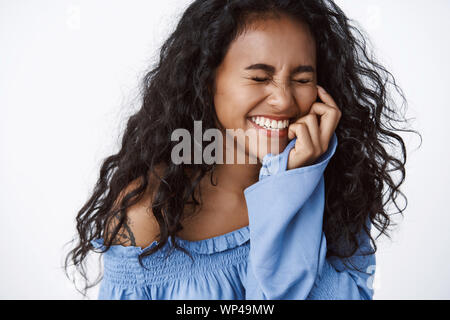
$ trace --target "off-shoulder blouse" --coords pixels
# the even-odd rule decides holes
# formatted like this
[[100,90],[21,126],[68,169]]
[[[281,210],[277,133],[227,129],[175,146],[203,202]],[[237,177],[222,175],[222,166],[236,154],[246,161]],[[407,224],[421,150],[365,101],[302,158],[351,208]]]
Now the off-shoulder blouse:
[[[258,181],[244,190],[249,218],[249,225],[222,235],[198,241],[193,241],[177,238],[177,242],[191,253],[193,261],[183,252],[175,250],[166,259],[165,254],[172,244],[170,239],[163,249],[143,259],[144,269],[138,262],[139,254],[157,245],[157,240],[145,248],[115,245],[103,253],[103,277],[100,284],[98,299],[216,299],[225,300],[236,299],[243,300],[278,299],[373,299],[372,282],[375,270],[375,254],[365,254],[372,249],[367,235],[361,233],[359,237],[360,249],[345,263],[336,257],[326,257],[327,243],[323,228],[324,196],[324,172],[338,145],[337,137],[334,132],[327,151],[310,166],[287,170],[288,153],[295,146],[296,138],[291,141],[283,152],[277,155],[268,154],[263,159]],[[90,242],[100,252],[105,249],[102,237]]]

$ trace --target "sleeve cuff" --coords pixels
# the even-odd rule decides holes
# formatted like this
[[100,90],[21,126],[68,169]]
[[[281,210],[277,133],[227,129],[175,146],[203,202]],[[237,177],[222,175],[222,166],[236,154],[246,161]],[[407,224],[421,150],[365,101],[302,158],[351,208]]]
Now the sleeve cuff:
[[[284,150],[280,154],[274,155],[269,153],[263,157],[262,164],[259,175],[259,179],[260,181],[266,178],[277,174],[282,172],[287,171],[287,165],[290,151],[294,148],[297,138],[296,136],[294,139],[290,141]],[[333,133],[329,146],[327,151],[318,158],[312,166],[316,165],[329,159],[335,152],[338,143],[336,133]],[[306,168],[308,167],[296,168],[299,169]],[[295,168],[290,170],[296,170]]]

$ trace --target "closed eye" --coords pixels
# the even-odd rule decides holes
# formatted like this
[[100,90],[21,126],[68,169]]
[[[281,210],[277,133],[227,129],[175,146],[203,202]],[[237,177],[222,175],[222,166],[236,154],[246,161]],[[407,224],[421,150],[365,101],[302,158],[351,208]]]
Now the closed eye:
[[252,77],[251,79],[257,82],[264,82],[270,80],[269,78],[262,78],[256,77]]
[[295,80],[296,82],[304,84],[311,82],[311,80],[307,79],[302,79],[300,80]]
[[[270,80],[270,78],[265,78],[255,77],[250,78],[254,81],[259,82],[265,82]],[[311,82],[311,80],[307,79],[303,79],[299,80],[292,80],[299,83],[304,84]]]

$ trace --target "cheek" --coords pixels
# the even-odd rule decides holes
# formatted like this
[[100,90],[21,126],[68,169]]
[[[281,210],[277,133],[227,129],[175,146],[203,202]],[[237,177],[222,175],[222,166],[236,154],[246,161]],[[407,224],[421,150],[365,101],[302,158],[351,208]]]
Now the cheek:
[[313,87],[309,87],[311,88],[303,88],[299,89],[296,95],[297,104],[299,107],[301,116],[308,114],[314,102],[316,102],[318,96],[317,92],[317,88]]
[[241,127],[248,114],[258,102],[262,96],[261,90],[255,90],[255,88],[248,87],[241,85],[237,85],[231,86],[231,85],[226,88],[222,88],[218,90],[214,98],[215,109],[219,120],[226,128]]
[[219,120],[220,124],[226,128],[230,128],[230,120],[233,116],[233,101],[232,96],[229,95],[227,89],[222,88],[218,88],[218,89],[214,97],[214,105],[218,120]]

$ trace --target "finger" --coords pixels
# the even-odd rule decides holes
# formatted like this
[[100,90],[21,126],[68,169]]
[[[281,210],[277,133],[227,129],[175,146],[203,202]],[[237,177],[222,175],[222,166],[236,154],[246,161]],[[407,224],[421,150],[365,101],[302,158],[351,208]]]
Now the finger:
[[318,151],[322,152],[322,145],[320,137],[320,131],[318,121],[318,115],[310,112],[309,114],[299,119],[296,123],[305,123],[309,132],[312,142],[314,146],[314,150],[318,150]]
[[318,90],[318,92],[320,100],[326,104],[333,107],[338,108],[337,105],[331,95],[322,87],[318,85],[317,84]]
[[290,125],[289,124],[288,131],[288,139],[291,140],[295,138],[296,136],[296,124],[298,123],[294,123]]
[[313,149],[314,147],[308,128],[307,124],[303,123],[294,123],[289,126],[289,134],[291,134],[295,137],[297,137],[297,141],[294,147],[298,152],[301,148],[303,148],[307,150]]
[[320,118],[320,122],[319,133],[321,145],[323,150],[327,150],[329,142],[332,136],[338,125],[341,114],[339,110],[335,108],[329,106],[322,103],[316,103],[311,106],[310,113],[317,114]]
[[297,139],[293,149],[289,153],[288,165],[288,169],[296,168],[301,165],[303,165],[308,161],[312,154],[313,146],[312,141],[309,134],[309,131],[306,124],[302,123],[292,125],[292,130],[296,133]]

